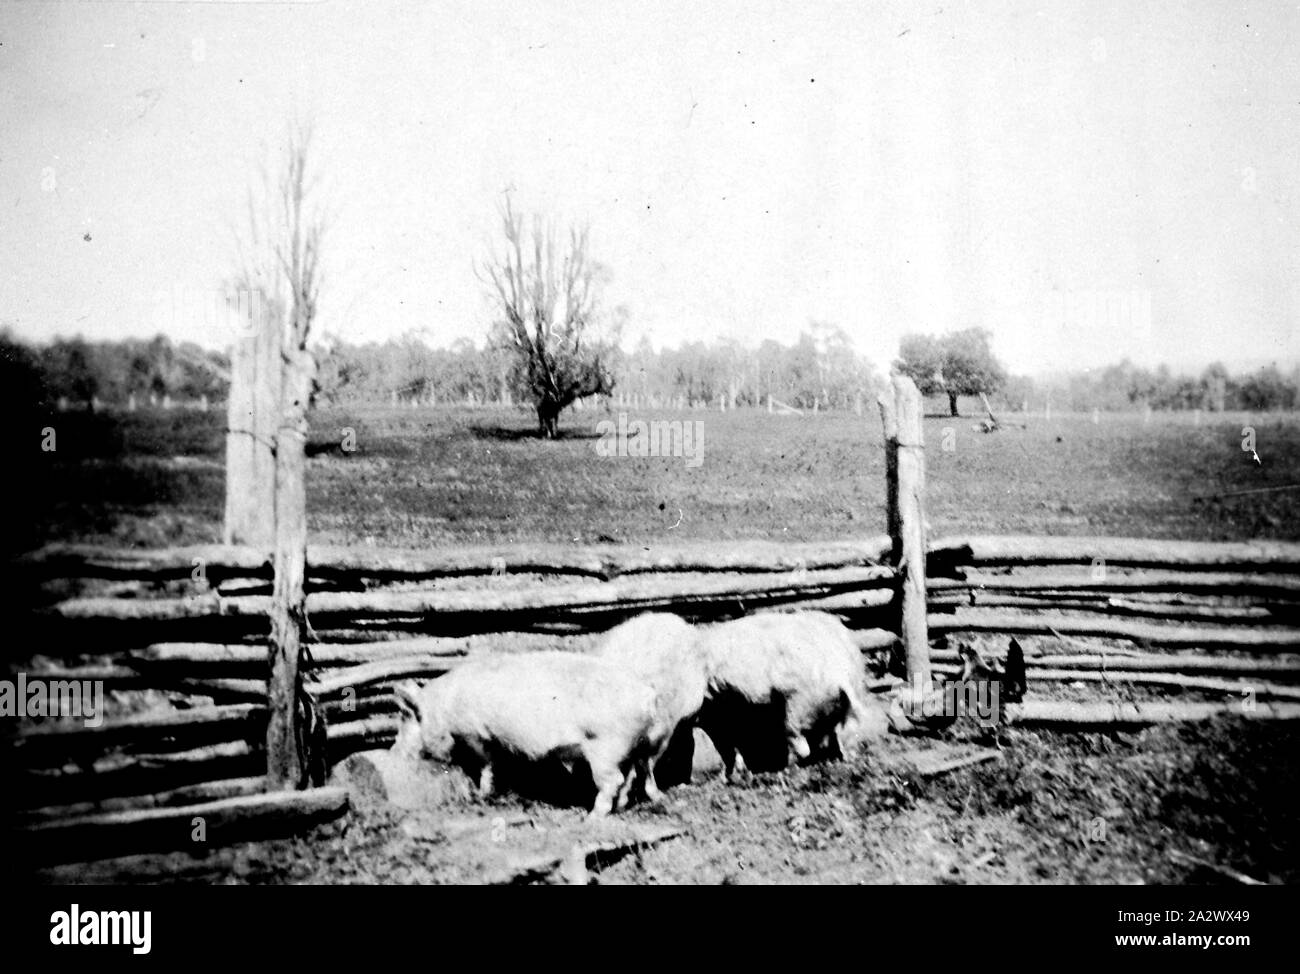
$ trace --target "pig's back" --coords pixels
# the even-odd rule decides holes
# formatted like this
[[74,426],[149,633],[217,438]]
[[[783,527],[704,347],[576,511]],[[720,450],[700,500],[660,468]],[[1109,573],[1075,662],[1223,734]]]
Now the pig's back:
[[600,660],[580,654],[548,651],[499,657],[462,667],[463,681],[455,689],[453,704],[460,727],[486,738],[539,742],[552,739],[563,742],[610,733],[634,733],[637,727],[649,723],[653,705],[653,691],[639,680]]
[[786,693],[813,689],[838,687],[852,676],[850,650],[856,655],[856,647],[845,632],[836,630],[838,620],[816,613],[772,614],[744,618],[719,625],[706,637],[705,652],[711,675],[710,686],[716,689],[735,689],[755,699],[771,691]]

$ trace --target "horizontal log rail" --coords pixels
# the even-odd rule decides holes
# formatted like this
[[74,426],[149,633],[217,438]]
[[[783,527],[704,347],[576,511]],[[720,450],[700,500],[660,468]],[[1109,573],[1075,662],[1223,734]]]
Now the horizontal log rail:
[[[439,614],[527,613],[540,614],[548,611],[614,609],[629,612],[676,608],[742,599],[758,604],[830,596],[870,587],[885,588],[893,583],[895,573],[887,567],[865,567],[792,574],[782,580],[733,578],[685,580],[666,578],[623,580],[574,586],[536,586],[510,591],[434,591],[342,593],[316,593],[307,597],[308,616],[328,624],[331,617],[366,618],[390,618]],[[880,600],[883,605],[889,601],[887,593]]]
[[[855,626],[854,641],[867,654],[897,647],[898,576],[889,565],[886,538],[796,546],[765,542],[617,548],[536,545],[423,552],[312,547],[308,556],[308,616],[319,632],[350,640],[309,644],[313,664],[305,686],[323,703],[331,757],[391,742],[399,723],[386,687],[399,680],[437,677],[478,652],[526,652],[555,647],[586,652],[620,618],[642,611],[671,611],[700,622],[737,612],[815,610],[836,612]],[[269,555],[247,548],[214,545],[141,552],[63,545],[31,553],[10,566],[22,579],[97,578],[111,582],[36,611],[57,622],[150,639],[75,643],[61,662],[40,661],[26,671],[29,680],[101,680],[112,689],[149,689],[214,700],[214,705],[109,720],[96,729],[64,721],[23,725],[0,740],[20,769],[11,816],[34,823],[77,815],[169,810],[189,801],[237,798],[258,788],[266,718],[266,595],[205,592],[152,598],[150,587],[202,576],[233,591],[254,592],[269,579]],[[1261,702],[1242,717],[1300,719],[1300,664],[1300,607],[1300,544],[1276,542],[1203,543],[1114,538],[968,537],[929,544],[928,626],[933,636],[985,633],[1116,639],[1166,652],[1103,649],[1027,655],[1029,682],[1082,681],[1237,695],[1249,688]],[[1206,703],[1175,700],[1089,704],[1031,700],[1006,708],[1014,723],[1050,729],[1106,729],[1240,713],[1240,700]],[[958,655],[942,648],[929,654],[938,672],[952,672]],[[420,585],[459,576],[483,576],[478,585]],[[383,638],[412,628],[444,633]],[[503,573],[544,577],[495,583]],[[1183,651],[1230,650],[1213,656]],[[77,587],[50,587],[66,595]]]
[[[1172,653],[1157,653],[1125,655],[1099,653],[1095,654],[1047,654],[1025,657],[1027,671],[1042,669],[1107,672],[1124,671],[1166,671],[1178,673],[1213,675],[1260,676],[1275,680],[1300,680],[1300,663],[1255,658],[1241,659],[1216,656],[1195,656]],[[955,664],[961,661],[956,651],[933,650],[930,659],[937,664]]]
[[964,572],[962,577],[932,577],[927,580],[927,592],[931,594],[958,594],[965,591],[1034,593],[1066,597],[1128,595],[1145,592],[1252,597],[1300,600],[1300,577],[1265,572],[1226,573],[1220,572],[1113,570],[1109,567],[1101,577],[1094,576],[1088,568],[1053,572],[1022,569],[1019,574],[998,574],[990,571]]
[[1264,629],[1253,627],[1164,626],[1147,622],[1069,617],[1054,613],[1006,612],[967,610],[950,614],[934,613],[929,616],[929,628],[936,633],[972,632],[1080,636],[1119,639],[1172,649],[1223,648],[1259,653],[1300,652],[1300,629]]
[[348,807],[347,792],[341,788],[319,788],[234,797],[173,808],[155,808],[101,813],[38,823],[21,830],[14,838],[24,858],[31,862],[64,862],[106,858],[146,850],[194,848],[193,830],[196,818],[203,821],[205,828],[204,848],[256,837],[261,839],[290,834],[312,824],[329,821],[344,813]]
[[1011,596],[973,591],[956,596],[929,597],[927,604],[932,611],[963,608],[1012,608],[1045,611],[1067,611],[1112,616],[1188,621],[1202,621],[1220,624],[1243,623],[1267,625],[1300,622],[1300,604],[1265,606],[1232,606],[1127,600],[1103,596],[1091,599],[1063,596]]
[[[854,541],[793,544],[767,541],[705,542],[671,545],[610,547],[539,544],[438,549],[435,553],[416,550],[308,545],[307,578],[412,581],[447,577],[504,574],[575,575],[607,580],[627,575],[678,572],[779,573],[879,565],[889,550],[889,539],[882,535]],[[209,578],[271,578],[271,553],[243,546],[203,545],[151,550],[55,543],[15,559],[13,567],[30,579],[81,578],[168,580],[191,579],[198,568]]]
[[1176,702],[1156,701],[1139,703],[1100,701],[1096,702],[1026,701],[1004,707],[1008,723],[1020,726],[1059,730],[1072,730],[1138,728],[1161,723],[1207,719],[1217,717],[1234,717],[1257,720],[1285,719],[1292,720],[1300,719],[1300,703],[1260,703],[1251,708],[1244,708],[1240,701],[1224,702]]
[[1109,565],[1148,568],[1176,567],[1189,570],[1221,570],[1228,569],[1289,572],[1300,571],[1300,543],[1272,541],[1228,542],[1204,542],[1103,537],[1047,536],[973,536],[935,540],[928,546],[928,556],[939,564],[1000,565],[1032,565],[1089,564],[1099,561]]

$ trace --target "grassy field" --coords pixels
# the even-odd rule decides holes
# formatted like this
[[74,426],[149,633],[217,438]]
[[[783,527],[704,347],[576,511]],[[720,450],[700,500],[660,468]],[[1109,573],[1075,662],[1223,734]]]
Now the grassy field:
[[[680,538],[821,540],[879,533],[884,529],[884,455],[879,418],[841,413],[784,417],[760,411],[639,413],[628,418],[700,423],[699,458],[599,456],[597,424],[618,414],[591,410],[567,413],[558,442],[538,441],[531,416],[519,409],[376,409],[319,411],[313,415],[307,483],[311,539],[321,543],[371,543],[401,547],[537,540],[650,544]],[[972,430],[973,420],[927,417],[927,513],[934,535],[975,532],[1134,536],[1189,539],[1300,538],[1300,489],[1219,495],[1300,484],[1300,416],[1209,416],[1198,426],[1191,415],[1124,416],[1026,417],[1027,426],[986,434]],[[223,503],[224,416],[221,412],[144,411],[110,416],[63,414],[37,420],[57,431],[56,451],[26,450],[10,475],[11,503],[20,514],[4,528],[9,551],[55,540],[82,540],[147,546],[218,541]],[[1246,424],[1254,427],[1258,461],[1241,447]],[[342,450],[345,429],[355,431],[355,451]]]

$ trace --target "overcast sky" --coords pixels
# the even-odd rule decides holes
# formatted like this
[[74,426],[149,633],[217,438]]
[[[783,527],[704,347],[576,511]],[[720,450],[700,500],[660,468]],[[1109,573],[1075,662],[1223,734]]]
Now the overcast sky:
[[220,347],[229,337],[197,310],[230,268],[229,229],[261,152],[278,144],[293,113],[314,118],[320,167],[336,208],[327,327],[347,340],[381,339],[423,328],[435,343],[482,337],[491,316],[471,262],[489,246],[499,194],[510,186],[520,206],[591,224],[596,255],[613,271],[610,301],[627,305],[631,332],[661,344],[702,337],[792,340],[811,318],[839,324],[881,366],[896,354],[900,333],[982,325],[993,331],[995,350],[1017,372],[1099,365],[1122,357],[1187,366],[1300,360],[1300,7],[1293,3],[1174,2],[839,4],[536,2],[92,3],[22,1],[0,4],[0,319],[25,337],[149,335],[162,323],[173,337]]

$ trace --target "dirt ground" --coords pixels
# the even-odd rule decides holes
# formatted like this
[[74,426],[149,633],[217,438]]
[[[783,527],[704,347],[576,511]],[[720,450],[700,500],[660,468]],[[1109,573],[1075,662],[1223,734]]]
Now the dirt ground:
[[[602,884],[879,883],[942,884],[1037,883],[1172,884],[1225,882],[1220,866],[1269,883],[1300,881],[1300,843],[1296,838],[1294,798],[1300,785],[1300,727],[1227,720],[1158,727],[1135,733],[1062,734],[1003,728],[992,760],[928,778],[922,769],[990,746],[978,728],[957,726],[933,741],[890,737],[851,758],[724,782],[717,776],[671,789],[660,805],[642,804],[600,823],[585,823],[583,810],[533,803],[510,796],[406,813],[386,804],[362,804],[346,817],[298,837],[222,848],[201,859],[185,853],[117,860],[43,873],[42,880],[220,883],[446,883],[583,881]],[[639,838],[645,843],[550,865],[577,846]]]

